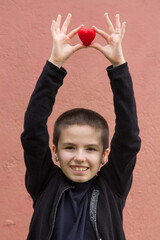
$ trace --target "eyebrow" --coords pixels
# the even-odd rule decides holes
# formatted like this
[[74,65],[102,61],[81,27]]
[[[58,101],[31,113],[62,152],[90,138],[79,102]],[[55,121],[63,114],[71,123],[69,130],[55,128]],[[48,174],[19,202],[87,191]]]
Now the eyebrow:
[[[84,146],[89,147],[99,147],[99,145],[97,144],[87,144]],[[77,144],[75,144],[71,142],[65,142],[67,143],[63,143],[62,146],[71,145],[75,146]]]
[[77,145],[71,142],[67,142],[60,145],[63,147],[70,145],[68,146],[73,146]]
[[85,146],[92,147],[99,147],[99,145],[97,144],[88,144]]
[[76,145],[74,143],[70,142],[66,142],[66,143],[61,144],[63,145]]

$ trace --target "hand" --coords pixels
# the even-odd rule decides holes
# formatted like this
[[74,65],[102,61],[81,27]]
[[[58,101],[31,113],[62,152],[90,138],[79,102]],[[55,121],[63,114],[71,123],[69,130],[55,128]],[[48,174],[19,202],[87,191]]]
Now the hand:
[[122,28],[121,25],[119,15],[120,14],[116,14],[116,27],[115,29],[110,19],[109,18],[108,13],[104,13],[106,14],[104,16],[108,27],[109,33],[110,34],[108,34],[102,30],[101,30],[94,26],[93,27],[97,33],[103,37],[106,41],[108,43],[104,46],[103,46],[98,43],[94,43],[89,46],[92,47],[98,50],[103,53],[105,57],[109,60],[114,67],[119,65],[125,63],[125,61],[122,50],[122,46],[121,43],[125,33],[125,26],[126,22],[123,22],[122,24]]
[[83,25],[82,25],[77,28],[73,30],[67,35],[66,34],[69,24],[71,20],[72,15],[70,14],[69,13],[63,24],[60,30],[61,19],[61,15],[59,15],[58,14],[56,22],[54,19],[52,22],[51,28],[51,32],[53,40],[53,46],[51,56],[49,60],[51,62],[60,68],[62,65],[73,53],[82,48],[84,48],[84,45],[82,44],[78,44],[74,46],[71,46],[70,44],[70,40],[76,35],[78,31]]

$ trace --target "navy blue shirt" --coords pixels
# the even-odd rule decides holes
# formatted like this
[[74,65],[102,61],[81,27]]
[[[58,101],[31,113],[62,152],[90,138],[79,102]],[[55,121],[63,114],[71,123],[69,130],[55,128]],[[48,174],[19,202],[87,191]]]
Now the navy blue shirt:
[[87,240],[89,239],[96,240],[96,235],[92,226],[90,222],[89,216],[88,191],[90,186],[93,180],[92,178],[91,180],[84,183],[77,183],[71,182],[71,183],[74,187],[67,190],[64,193],[59,204],[56,217],[56,221],[52,239],[57,240],[76,240],[74,239],[83,240]]

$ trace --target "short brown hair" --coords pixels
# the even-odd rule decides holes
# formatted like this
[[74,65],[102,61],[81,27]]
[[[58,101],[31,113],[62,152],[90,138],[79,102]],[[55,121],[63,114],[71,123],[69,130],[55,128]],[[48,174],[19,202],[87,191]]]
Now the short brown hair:
[[92,110],[81,108],[75,108],[65,112],[58,117],[54,125],[53,142],[57,149],[60,135],[62,130],[67,127],[73,125],[88,125],[96,129],[100,129],[101,131],[102,140],[103,146],[103,152],[107,147],[108,149],[109,141],[109,130],[107,122],[101,115],[96,112]]

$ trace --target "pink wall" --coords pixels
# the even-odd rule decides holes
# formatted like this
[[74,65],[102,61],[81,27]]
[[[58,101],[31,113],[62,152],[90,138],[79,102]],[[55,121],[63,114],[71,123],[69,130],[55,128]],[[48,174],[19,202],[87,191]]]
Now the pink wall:
[[[83,22],[87,29],[94,24],[101,28],[105,28],[103,15],[106,10],[114,22],[116,12],[120,14],[122,21],[127,21],[126,34],[123,45],[126,61],[128,61],[133,79],[142,141],[142,146],[134,173],[134,180],[124,212],[124,226],[127,239],[132,240],[158,240],[160,232],[160,151],[159,143],[160,139],[160,82],[160,43],[159,20],[160,1],[138,0],[109,1],[105,0],[82,0],[78,1],[70,0],[29,0],[25,1],[13,0],[0,0],[0,20],[1,24],[0,37],[0,105],[0,190],[0,240],[21,240],[26,238],[32,211],[32,202],[25,188],[24,183],[25,166],[23,160],[23,153],[20,142],[20,137],[23,127],[23,116],[33,88],[45,62],[50,56],[52,41],[50,34],[51,20],[61,13],[64,19],[69,11],[73,14],[70,30]],[[68,72],[65,82],[58,95],[55,107],[55,115],[52,115],[49,121],[49,130],[52,135],[52,124],[56,116],[69,108],[80,106],[95,109],[108,119],[112,137],[114,126],[114,118],[111,91],[105,70],[109,63],[100,53],[93,49],[78,52],[67,61],[64,66]],[[75,38],[74,43],[79,39]]]

